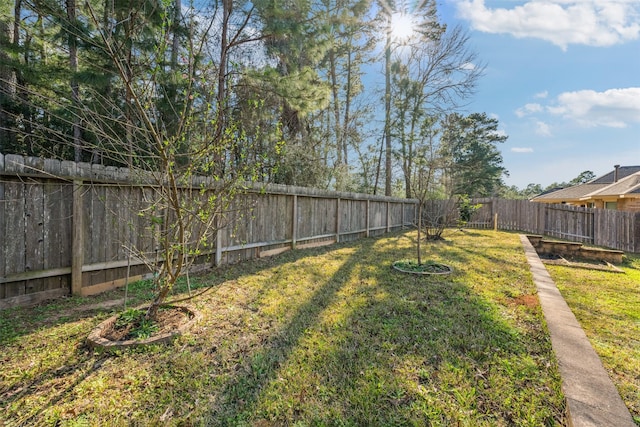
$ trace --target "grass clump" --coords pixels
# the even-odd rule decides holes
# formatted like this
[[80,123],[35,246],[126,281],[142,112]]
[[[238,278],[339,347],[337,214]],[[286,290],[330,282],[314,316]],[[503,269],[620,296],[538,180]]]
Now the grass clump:
[[393,263],[394,267],[401,271],[407,272],[440,274],[449,273],[451,272],[451,268],[446,265],[430,260],[420,263],[414,260],[400,260]]
[[20,328],[2,343],[2,370],[0,374],[0,424],[68,424],[85,422],[91,425],[293,425],[475,425],[563,425],[565,421],[561,383],[533,283],[517,234],[467,231],[448,236],[451,244],[432,243],[426,247],[430,260],[452,266],[454,273],[443,276],[402,275],[390,268],[394,260],[410,258],[415,248],[415,231],[328,247],[285,253],[273,258],[225,268],[214,275],[197,277],[198,286],[215,285],[193,303],[203,316],[198,326],[169,345],[124,351],[116,357],[92,352],[83,343],[90,330],[111,313],[72,311],[66,318],[31,318],[32,309],[10,310],[11,322],[0,312],[0,328]]
[[640,426],[640,256],[628,256],[626,262],[621,267],[625,274],[607,271],[574,268],[558,265],[547,265],[548,271],[584,330],[592,345],[600,357],[606,370],[616,386],[623,400],[629,409],[636,424]]

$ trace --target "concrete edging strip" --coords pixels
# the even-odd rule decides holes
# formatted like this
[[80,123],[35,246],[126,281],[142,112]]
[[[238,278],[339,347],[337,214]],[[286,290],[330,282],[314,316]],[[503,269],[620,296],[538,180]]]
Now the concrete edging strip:
[[525,235],[520,236],[537,290],[540,302],[549,331],[553,350],[557,358],[567,406],[567,417],[569,425],[575,427],[607,426],[624,427],[635,427],[629,411],[603,366],[596,352],[592,347],[580,325],[557,288],[535,250]]

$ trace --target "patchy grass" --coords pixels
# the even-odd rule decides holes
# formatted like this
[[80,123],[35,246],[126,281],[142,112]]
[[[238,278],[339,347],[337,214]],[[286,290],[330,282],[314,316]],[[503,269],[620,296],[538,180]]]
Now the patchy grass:
[[640,256],[627,257],[625,264],[621,267],[625,274],[611,272],[573,268],[554,265],[547,265],[548,270],[585,332],[607,371],[618,389],[623,400],[630,410],[636,424],[640,425]]
[[[32,425],[243,425],[260,426],[279,425],[376,426],[409,425],[537,426],[565,424],[561,383],[534,286],[517,234],[465,230],[446,236],[449,241],[424,245],[428,259],[452,266],[455,273],[445,276],[405,275],[390,268],[392,262],[413,256],[416,233],[412,232],[328,247],[286,253],[274,258],[223,268],[213,275],[191,278],[192,287],[213,287],[193,302],[204,318],[196,327],[169,346],[154,346],[110,356],[90,351],[83,342],[92,328],[111,314],[108,310],[82,310],[82,305],[95,304],[95,298],[72,299],[30,309],[14,309],[0,312],[0,423]],[[138,283],[130,291],[134,303],[149,295],[149,283]],[[123,297],[120,290],[109,294],[112,299]]]

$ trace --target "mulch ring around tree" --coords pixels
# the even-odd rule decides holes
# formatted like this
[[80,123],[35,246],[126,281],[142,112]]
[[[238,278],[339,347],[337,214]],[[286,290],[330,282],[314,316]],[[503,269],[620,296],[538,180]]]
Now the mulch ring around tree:
[[126,310],[100,323],[88,336],[87,343],[91,348],[106,350],[111,350],[170,342],[179,335],[187,330],[201,318],[200,314],[192,308],[184,306],[172,306],[168,305],[160,308],[154,321],[147,320],[142,317],[146,311],[146,307]]
[[433,261],[427,261],[420,264],[414,260],[401,260],[393,263],[392,267],[396,270],[405,273],[411,274],[434,275],[441,275],[450,274],[453,270],[450,266]]

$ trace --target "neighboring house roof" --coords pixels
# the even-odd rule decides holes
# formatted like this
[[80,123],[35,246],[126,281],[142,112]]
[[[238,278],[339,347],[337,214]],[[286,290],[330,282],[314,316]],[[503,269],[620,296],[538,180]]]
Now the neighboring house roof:
[[530,200],[537,202],[558,203],[569,201],[580,201],[581,199],[589,194],[605,188],[610,184],[596,184],[586,183],[575,186],[569,187],[548,193],[539,195]]
[[[640,166],[620,166],[618,169],[618,181],[619,181],[628,176],[636,173],[640,171]],[[615,174],[615,170],[614,170],[606,174],[591,181],[591,183],[607,183],[609,184],[614,183]]]
[[618,182],[610,184],[603,188],[595,191],[584,196],[584,199],[589,199],[607,197],[623,197],[627,196],[636,197],[640,197],[640,172],[637,172],[618,180]]
[[[531,201],[547,203],[580,202],[607,197],[640,197],[640,166],[622,166],[604,175],[586,183],[546,193],[541,194],[531,199]],[[617,182],[614,181],[617,174]]]

